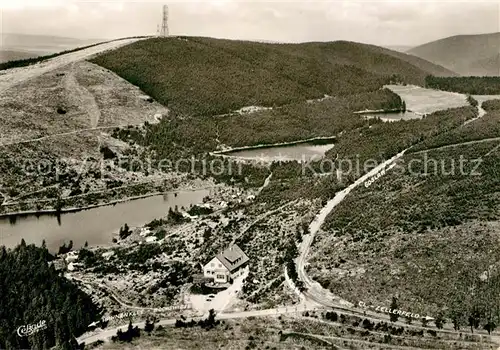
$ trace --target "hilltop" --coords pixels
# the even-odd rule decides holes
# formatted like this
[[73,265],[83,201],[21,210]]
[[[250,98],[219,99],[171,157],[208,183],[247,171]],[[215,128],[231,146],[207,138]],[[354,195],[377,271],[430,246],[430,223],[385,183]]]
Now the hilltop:
[[441,65],[462,75],[491,76],[498,76],[500,73],[500,59],[499,55],[500,49],[500,33],[493,33],[489,34],[469,35],[462,35],[454,36],[427,43],[409,50],[407,53],[414,55],[439,65]]
[[93,62],[111,70],[138,87],[158,101],[177,112],[190,115],[213,115],[227,113],[243,107],[252,105],[277,106],[325,96],[341,96],[378,90],[385,83],[392,81],[417,84],[423,84],[427,75],[443,76],[456,75],[450,71],[415,57],[375,46],[343,41],[331,42],[316,42],[297,44],[275,44],[196,37],[170,37],[145,40],[99,56]]

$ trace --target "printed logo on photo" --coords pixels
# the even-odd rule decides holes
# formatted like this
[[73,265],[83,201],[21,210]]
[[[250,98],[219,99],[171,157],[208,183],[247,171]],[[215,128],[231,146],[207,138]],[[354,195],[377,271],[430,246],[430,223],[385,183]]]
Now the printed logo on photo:
[[46,321],[42,320],[35,324],[24,325],[19,327],[18,326],[17,332],[18,336],[23,337],[27,337],[47,328]]

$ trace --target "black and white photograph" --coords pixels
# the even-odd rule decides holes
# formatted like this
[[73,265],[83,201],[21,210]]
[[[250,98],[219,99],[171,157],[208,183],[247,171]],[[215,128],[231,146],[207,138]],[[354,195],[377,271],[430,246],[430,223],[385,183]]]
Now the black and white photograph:
[[0,0],[0,350],[207,350],[359,350],[500,350],[500,1],[406,0],[184,0],[180,1],[62,0]]

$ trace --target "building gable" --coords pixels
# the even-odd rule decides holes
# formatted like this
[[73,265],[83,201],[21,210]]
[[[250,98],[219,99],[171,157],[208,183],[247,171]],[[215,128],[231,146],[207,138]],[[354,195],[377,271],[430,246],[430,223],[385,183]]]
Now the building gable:
[[222,261],[219,260],[218,257],[215,257],[207,263],[204,267],[204,271],[208,270],[215,271],[220,271],[222,270],[230,272],[229,271],[229,270]]

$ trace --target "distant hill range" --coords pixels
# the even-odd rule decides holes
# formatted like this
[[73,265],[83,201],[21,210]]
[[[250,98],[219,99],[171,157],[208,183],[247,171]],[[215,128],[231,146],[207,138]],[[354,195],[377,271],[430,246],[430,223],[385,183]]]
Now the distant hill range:
[[464,76],[500,76],[500,33],[492,33],[490,34],[468,35],[460,35],[446,38],[428,43],[412,49],[406,52],[447,68]]
[[413,46],[403,45],[393,45],[389,46],[382,46],[391,50],[392,50],[400,52],[406,52],[413,48]]
[[19,51],[5,50],[0,49],[0,63],[16,60],[31,58],[39,56],[39,54],[34,52]]
[[55,53],[97,43],[106,40],[96,39],[80,39],[64,37],[41,35],[33,35],[10,33],[2,33],[0,37],[0,63],[12,60],[22,59]]

